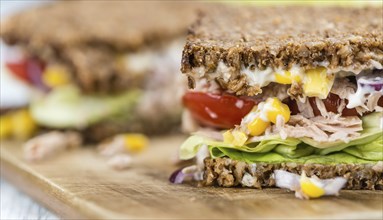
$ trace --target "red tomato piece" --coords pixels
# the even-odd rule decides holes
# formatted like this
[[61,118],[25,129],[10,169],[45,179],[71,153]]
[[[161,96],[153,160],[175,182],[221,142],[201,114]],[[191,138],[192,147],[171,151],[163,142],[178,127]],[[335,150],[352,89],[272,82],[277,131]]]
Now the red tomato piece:
[[190,111],[193,118],[203,125],[212,127],[225,129],[228,128],[232,128],[236,125],[240,124],[241,121],[244,116],[249,113],[254,106],[260,102],[253,99],[244,97],[237,97],[233,95],[227,94],[217,94],[197,92],[187,92],[183,97],[183,103],[186,108]]
[[10,71],[14,75],[25,82],[29,83],[38,88],[44,90],[48,90],[48,87],[43,83],[42,78],[42,73],[45,67],[44,63],[37,59],[31,58],[24,58],[16,62],[14,61],[10,62],[6,62],[6,64],[5,64]]
[[[330,92],[327,98],[322,100],[324,104],[327,111],[332,112],[337,114],[338,113],[338,108],[341,104],[341,100],[342,101],[338,95],[331,93]],[[291,111],[293,115],[299,114],[299,110],[295,100],[288,99],[290,100],[285,101],[287,105],[288,104]],[[317,116],[321,115],[321,114],[316,104],[315,99],[316,98],[311,97],[309,98],[308,99],[310,104],[313,110],[314,115]],[[346,108],[345,107],[341,113],[342,116],[358,116],[358,113],[355,108],[350,109]],[[378,101],[378,106],[379,106],[383,107],[383,95]],[[346,98],[345,102],[347,105],[348,101]]]
[[10,70],[13,75],[22,80],[25,82],[30,83],[30,82],[27,71],[27,60],[25,59],[23,59],[17,62],[7,62],[5,63],[6,67]]

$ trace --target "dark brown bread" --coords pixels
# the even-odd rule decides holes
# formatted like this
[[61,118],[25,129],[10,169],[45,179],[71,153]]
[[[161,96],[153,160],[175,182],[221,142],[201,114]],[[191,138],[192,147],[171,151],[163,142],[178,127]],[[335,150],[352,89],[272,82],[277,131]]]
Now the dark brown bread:
[[[373,164],[341,164],[333,165],[311,164],[301,164],[287,163],[275,164],[257,163],[254,167],[250,164],[243,162],[232,160],[228,158],[218,158],[214,159],[210,158],[206,158],[204,162],[205,164],[204,177],[202,184],[206,186],[210,186],[215,185],[225,187],[232,187],[236,186],[260,188],[265,187],[275,187],[274,170],[285,170],[300,175],[304,169],[307,176],[315,175],[320,178],[323,179],[333,178],[338,176],[347,178],[348,181],[344,189],[354,189],[383,190],[383,174],[382,169]],[[250,174],[254,181],[252,186],[242,184],[242,179],[245,173]]]
[[9,44],[15,44],[23,46],[31,56],[35,56],[49,63],[59,63],[63,65],[74,73],[73,77],[85,91],[101,91],[106,92],[125,89],[135,81],[126,70],[121,70],[116,58],[119,53],[132,52],[149,47],[158,47],[178,37],[186,36],[188,26],[193,22],[201,4],[187,2],[153,1],[59,1],[50,4],[28,10],[12,16],[1,23],[1,37]]
[[185,31],[195,17],[194,11],[196,8],[196,4],[165,1],[62,1],[25,11],[11,17],[2,23],[1,35],[7,42],[12,44],[16,43],[25,44],[33,49],[41,50],[45,47],[50,47],[58,49],[69,47],[89,45],[101,45],[119,50],[136,50],[150,43],[158,44],[159,41],[165,41],[176,36],[183,35]]
[[[359,68],[369,64],[371,58],[383,65],[383,9],[378,7],[355,8],[329,7],[248,7],[219,7],[202,16],[192,27],[186,44],[184,48],[182,62],[182,72],[189,74],[190,86],[193,87],[195,78],[189,73],[196,67],[205,67],[204,77],[217,80],[222,84],[218,76],[211,74],[216,70],[218,63],[222,62],[230,67],[231,81],[235,80],[242,82],[240,71],[242,67],[256,67],[260,69],[270,67],[288,69],[292,64],[297,64],[304,68],[310,68],[318,66],[322,62],[328,62],[328,68],[334,69],[340,67]],[[245,84],[243,87],[252,87]]]
[[81,131],[82,134],[86,142],[92,143],[101,141],[114,136],[115,135],[123,133],[128,133],[132,132],[137,133],[141,133],[152,136],[157,135],[161,135],[173,133],[180,133],[180,122],[181,116],[175,113],[174,112],[172,116],[161,113],[156,121],[151,119],[140,117],[136,117],[133,119],[128,121],[124,120],[114,120],[104,121],[97,124],[91,126]]

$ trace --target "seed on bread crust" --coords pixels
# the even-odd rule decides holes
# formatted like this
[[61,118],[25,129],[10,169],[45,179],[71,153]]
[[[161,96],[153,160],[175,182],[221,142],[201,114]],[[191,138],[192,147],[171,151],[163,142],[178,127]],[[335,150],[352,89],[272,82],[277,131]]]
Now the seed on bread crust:
[[[206,158],[204,161],[204,178],[201,185],[208,186],[212,186],[213,185],[225,187],[232,187],[236,186],[260,188],[267,187],[275,187],[274,170],[279,169],[298,174],[300,175],[304,169],[308,176],[316,175],[318,177],[322,179],[334,178],[338,176],[347,178],[348,181],[344,189],[350,189],[357,190],[361,189],[372,190],[383,190],[383,174],[382,169],[376,169],[376,164],[338,164],[334,165],[314,164],[307,164],[285,163],[274,164],[260,163],[250,164],[240,161],[232,160],[225,157],[223,158]],[[250,186],[242,181],[245,174],[249,175],[253,178],[252,185]]]
[[196,18],[196,12],[202,8],[201,4],[193,2],[120,1],[59,1],[26,10],[2,20],[1,25],[0,36],[7,44],[21,46],[30,56],[39,58],[46,63],[59,63],[70,69],[77,84],[86,92],[119,92],[142,84],[142,77],[136,77],[137,73],[127,70],[118,67],[116,60],[118,55],[159,48],[178,38],[183,38],[189,26]]
[[[203,15],[192,27],[183,52],[181,72],[188,74],[195,68],[204,67],[204,75],[195,77],[195,81],[200,77],[212,80],[211,74],[217,70],[220,63],[228,67],[229,75],[239,74],[243,68],[262,70],[269,67],[276,69],[290,69],[293,65],[297,65],[304,69],[314,68],[323,65],[330,69],[357,69],[370,68],[375,65],[383,65],[383,9],[379,7],[354,8],[350,7],[290,7],[247,7],[224,6],[216,7]],[[234,81],[220,81],[223,88],[231,88],[235,93],[251,95],[250,87],[255,86],[241,80]],[[219,77],[220,72],[213,75]],[[193,84],[188,84],[193,88]]]

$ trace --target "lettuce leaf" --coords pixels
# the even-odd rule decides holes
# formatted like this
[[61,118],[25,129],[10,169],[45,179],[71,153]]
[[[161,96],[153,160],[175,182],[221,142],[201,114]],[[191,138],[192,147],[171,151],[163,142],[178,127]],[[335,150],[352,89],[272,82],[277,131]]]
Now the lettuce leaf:
[[345,152],[356,157],[364,159],[377,160],[383,160],[383,149],[382,151],[383,145],[383,136],[381,136],[369,143],[350,147],[343,150]]
[[131,116],[130,112],[133,110],[140,97],[142,92],[139,90],[130,90],[120,94],[109,95],[83,94],[75,85],[68,85],[56,88],[51,92],[45,96],[35,100],[31,104],[30,108],[32,116],[39,124],[49,127],[62,129],[71,128],[81,129],[100,122],[117,118],[124,120]]
[[184,142],[183,143],[180,148],[180,159],[183,160],[187,160],[192,158],[195,157],[201,146],[203,146],[204,142],[206,141],[205,138],[204,138],[200,136],[191,136]]
[[302,163],[300,164],[307,163],[331,164],[344,163],[370,163],[374,161],[366,159],[362,159],[346,153],[342,152],[334,153],[326,156],[320,155],[312,155],[296,158],[289,158],[275,152],[261,153],[256,153],[242,152],[234,149],[214,147],[210,147],[209,149],[212,156],[214,158],[226,156],[230,157],[232,159],[242,161],[249,163],[263,162],[268,163],[278,163],[289,162]]
[[[238,146],[208,139],[200,136],[192,136],[187,139],[181,147],[180,156],[181,159],[189,159],[194,157],[197,153],[200,147],[204,145],[208,146],[210,153],[213,158],[227,156],[233,159],[248,162],[248,163],[259,162],[277,163],[284,162],[313,163],[320,163],[324,164],[337,163],[369,163],[376,161],[383,160],[383,139],[382,130],[380,124],[381,113],[373,113],[363,118],[363,131],[361,135],[347,143],[337,141],[332,143],[321,143],[306,139],[287,138],[286,140],[282,139],[278,136],[271,136],[259,142],[248,143],[243,146]],[[323,148],[324,144],[328,148]]]
[[292,146],[279,145],[274,148],[274,151],[286,157],[293,158],[298,158],[310,155],[315,151],[315,150],[316,149],[304,143],[299,143],[298,145]]

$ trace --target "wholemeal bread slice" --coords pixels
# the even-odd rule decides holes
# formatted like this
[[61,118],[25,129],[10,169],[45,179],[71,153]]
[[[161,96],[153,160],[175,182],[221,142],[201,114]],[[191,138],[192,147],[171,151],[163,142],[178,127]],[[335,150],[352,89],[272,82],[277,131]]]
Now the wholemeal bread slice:
[[206,158],[204,161],[204,174],[202,184],[206,186],[211,186],[213,185],[225,187],[232,187],[237,186],[258,188],[269,187],[275,187],[275,183],[274,170],[283,170],[297,174],[301,174],[303,170],[309,177],[314,175],[322,179],[327,179],[341,176],[347,178],[347,183],[344,189],[352,189],[356,190],[360,189],[373,190],[383,190],[383,173],[382,162],[373,164],[337,164],[333,165],[315,164],[307,164],[285,163],[275,164],[259,163],[249,164],[244,162],[233,160],[226,157],[222,158]]
[[159,135],[175,133],[179,133],[180,115],[175,113],[166,115],[163,112],[157,119],[140,117],[138,116],[133,119],[129,120],[110,120],[101,122],[88,127],[80,131],[84,138],[85,142],[97,142],[101,141],[118,134],[125,133],[132,133],[140,132],[149,135]]
[[[351,8],[347,7],[306,7],[302,6],[272,7],[217,7],[200,17],[198,21],[191,27],[188,39],[183,51],[182,66],[182,72],[189,75],[189,87],[194,88],[196,79],[205,78],[218,81],[223,88],[228,88],[242,95],[253,95],[255,90],[260,90],[243,79],[246,75],[240,73],[245,69],[256,69],[263,70],[267,68],[282,69],[288,69],[295,65],[305,69],[324,65],[331,70],[357,70],[379,66],[383,65],[383,9],[378,7]],[[223,77],[230,78],[230,80],[222,80]],[[223,64],[224,68],[219,64]]]
[[140,77],[133,77],[131,73],[121,69],[116,61],[119,54],[141,51],[146,49],[159,47],[179,37],[185,37],[188,27],[196,17],[197,11],[201,8],[200,4],[187,2],[125,1],[59,1],[22,12],[8,18],[1,23],[1,37],[8,44],[22,46],[31,56],[35,56],[46,62],[62,64],[73,73],[73,77],[86,92],[99,91],[106,92],[123,90],[140,82]]

